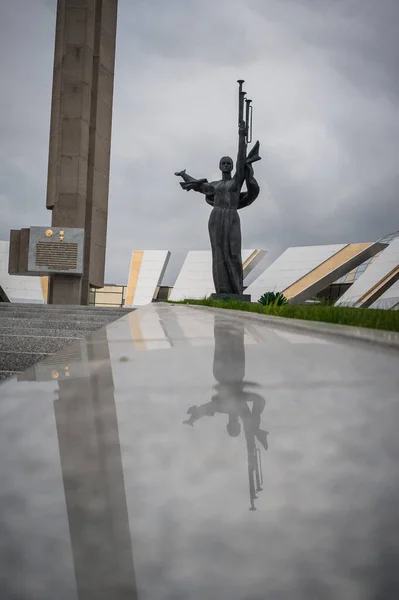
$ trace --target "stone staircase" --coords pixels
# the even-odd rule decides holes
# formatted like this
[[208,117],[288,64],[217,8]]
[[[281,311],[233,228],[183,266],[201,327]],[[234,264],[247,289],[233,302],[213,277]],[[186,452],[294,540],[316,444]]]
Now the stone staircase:
[[7,302],[0,302],[0,381],[4,380],[11,376],[22,372],[31,366],[41,361],[47,356],[56,352],[89,333],[110,323],[125,315],[133,309],[59,305],[20,304]]

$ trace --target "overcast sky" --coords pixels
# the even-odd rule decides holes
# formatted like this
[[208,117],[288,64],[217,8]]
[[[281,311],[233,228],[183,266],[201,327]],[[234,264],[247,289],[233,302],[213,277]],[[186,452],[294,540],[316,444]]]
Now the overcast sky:
[[[106,275],[108,283],[126,283],[132,249],[170,249],[174,257],[165,282],[171,284],[188,249],[209,249],[207,222],[210,209],[200,194],[183,192],[173,171],[185,168],[192,175],[212,179],[218,176],[218,160],[224,154],[237,155],[237,78],[244,78],[249,95],[254,101],[254,138],[260,140],[262,161],[254,166],[262,191],[254,205],[240,211],[244,248],[265,248],[273,258],[289,246],[371,241],[399,228],[398,169],[399,113],[398,43],[399,0],[119,0]],[[0,240],[9,239],[9,229],[50,224],[51,215],[45,206],[56,0],[0,0],[1,95],[0,106]]]

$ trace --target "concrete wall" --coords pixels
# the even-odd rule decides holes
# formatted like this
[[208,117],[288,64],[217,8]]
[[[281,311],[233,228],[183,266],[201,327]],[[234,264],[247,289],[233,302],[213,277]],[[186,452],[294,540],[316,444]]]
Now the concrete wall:
[[284,252],[247,288],[246,293],[251,294],[254,303],[266,292],[281,292],[303,277],[310,271],[322,263],[330,258],[346,246],[346,244],[336,244],[333,245],[293,247],[289,248]]
[[[201,299],[215,293],[215,290],[212,273],[212,252],[209,250],[201,251],[189,251],[184,262],[176,281],[169,299],[172,301],[180,301],[187,298],[194,299]],[[258,262],[258,258],[262,258],[265,254],[265,250],[257,252],[252,249],[242,249],[242,260],[244,265],[252,255],[254,262],[254,267]],[[244,276],[248,276],[251,271],[251,264],[246,263],[244,272]]]
[[165,250],[135,250],[132,254],[126,297],[126,306],[142,306],[151,302],[156,295],[159,287],[160,286],[170,258],[170,252]]
[[9,241],[0,241],[0,283],[11,302],[30,303],[45,303],[41,278],[36,276],[16,276],[8,274],[9,248]]
[[364,307],[371,306],[377,307],[376,301],[384,295],[387,299],[390,294],[388,290],[395,284],[398,279],[399,255],[399,237],[389,244],[349,289],[339,299],[336,304],[341,306],[345,305],[364,306]]

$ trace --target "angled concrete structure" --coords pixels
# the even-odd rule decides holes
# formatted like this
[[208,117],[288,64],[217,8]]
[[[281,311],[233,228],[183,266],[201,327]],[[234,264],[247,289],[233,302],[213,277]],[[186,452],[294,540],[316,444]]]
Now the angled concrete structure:
[[170,252],[165,250],[135,250],[132,254],[125,304],[128,307],[146,305],[156,298],[160,286],[170,258]]
[[253,250],[242,250],[243,269],[243,273],[244,281],[261,262],[267,254],[267,251],[262,249],[257,249]]
[[6,293],[0,284],[0,302],[4,302],[6,303],[10,302],[10,301]]
[[386,246],[379,243],[361,243],[359,244],[341,244],[317,246],[295,247],[289,248],[271,265],[247,288],[246,293],[251,294],[253,301],[257,301],[264,293],[269,291],[282,292],[291,304],[301,304],[312,297],[355,267],[382,250]]
[[365,308],[373,306],[378,307],[375,303],[386,293],[388,298],[390,293],[389,290],[399,279],[399,237],[396,237],[381,253],[349,289],[336,303],[337,306],[352,306]]
[[[212,274],[212,253],[208,250],[202,251],[189,251],[186,257],[181,270],[178,276],[169,299],[172,301],[180,301],[188,298],[195,299],[199,299],[210,296],[215,290]],[[264,257],[267,251],[255,249],[242,249],[242,255],[244,280],[256,266]]]
[[375,301],[369,307],[373,309],[394,310],[399,310],[399,279],[388,289]]
[[346,245],[342,244],[331,245],[296,247],[287,248],[247,289],[247,293],[250,293],[253,301],[258,300],[267,291],[281,292],[303,277],[309,272],[338,252]]
[[0,283],[5,293],[11,302],[26,303],[35,303],[42,304],[46,303],[47,295],[47,277],[34,277],[22,275],[10,275],[8,271],[9,261],[9,251],[10,243],[7,241],[0,241]]
[[339,285],[349,285],[353,284],[376,259],[380,255],[378,253],[355,268],[345,275],[339,278],[334,284]]

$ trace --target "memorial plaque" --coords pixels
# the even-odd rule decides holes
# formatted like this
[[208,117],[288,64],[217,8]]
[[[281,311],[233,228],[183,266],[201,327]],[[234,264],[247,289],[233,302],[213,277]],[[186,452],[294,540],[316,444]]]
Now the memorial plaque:
[[81,275],[83,271],[84,230],[79,228],[62,228],[54,227],[50,228],[42,227],[31,227],[30,232],[29,245],[28,272],[37,275],[62,274],[77,275]]

